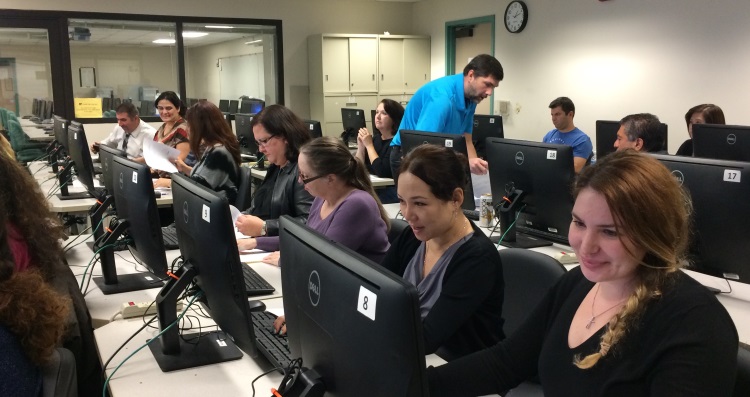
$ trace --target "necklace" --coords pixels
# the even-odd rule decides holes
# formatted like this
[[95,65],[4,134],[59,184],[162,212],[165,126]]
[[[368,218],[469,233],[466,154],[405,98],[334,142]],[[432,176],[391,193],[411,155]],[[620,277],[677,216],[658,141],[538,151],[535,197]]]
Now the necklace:
[[590,328],[595,322],[596,318],[609,311],[622,304],[625,300],[626,299],[623,299],[618,302],[614,305],[603,311],[597,314],[594,314],[594,311],[595,301],[598,294],[600,284],[597,284],[597,290],[592,301],[592,308],[591,310],[592,316],[585,327],[586,329],[590,329]]

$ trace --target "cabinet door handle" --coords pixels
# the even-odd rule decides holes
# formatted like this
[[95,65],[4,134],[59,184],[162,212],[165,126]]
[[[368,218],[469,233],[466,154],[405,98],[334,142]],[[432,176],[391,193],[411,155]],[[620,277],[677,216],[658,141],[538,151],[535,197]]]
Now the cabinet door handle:
[[328,81],[328,76],[326,73],[325,77],[325,81]]
[[425,73],[424,78],[424,80],[427,80],[427,77]]
[[372,80],[375,81],[375,74],[372,74]]
[[354,85],[354,83],[351,83],[352,88]]
[[384,74],[381,74],[381,81],[384,80]]

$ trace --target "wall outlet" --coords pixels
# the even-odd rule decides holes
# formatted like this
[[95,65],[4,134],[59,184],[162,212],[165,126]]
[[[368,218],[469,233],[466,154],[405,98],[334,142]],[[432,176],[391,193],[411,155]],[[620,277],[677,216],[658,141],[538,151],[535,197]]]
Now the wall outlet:
[[[156,314],[157,310],[156,303],[148,301],[144,302],[123,302],[122,307],[121,314],[124,319],[137,317],[141,317],[145,315],[151,315]],[[178,301],[176,306],[177,308],[177,312],[182,312],[184,305],[182,301]]]

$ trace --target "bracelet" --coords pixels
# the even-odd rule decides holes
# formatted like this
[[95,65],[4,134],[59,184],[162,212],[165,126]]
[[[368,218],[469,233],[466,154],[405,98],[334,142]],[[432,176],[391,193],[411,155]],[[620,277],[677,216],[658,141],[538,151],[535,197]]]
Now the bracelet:
[[261,228],[260,236],[266,236],[267,232],[267,225],[266,221],[263,221]]

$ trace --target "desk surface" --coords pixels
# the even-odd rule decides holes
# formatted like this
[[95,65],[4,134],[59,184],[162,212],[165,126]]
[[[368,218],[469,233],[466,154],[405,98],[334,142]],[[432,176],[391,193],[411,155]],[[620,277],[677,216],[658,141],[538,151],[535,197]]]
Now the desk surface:
[[[372,175],[369,175],[374,188],[380,187],[393,186],[394,182],[392,178],[383,178]],[[254,178],[263,180],[266,176],[267,170],[259,170],[255,168],[252,168],[251,174]]]

